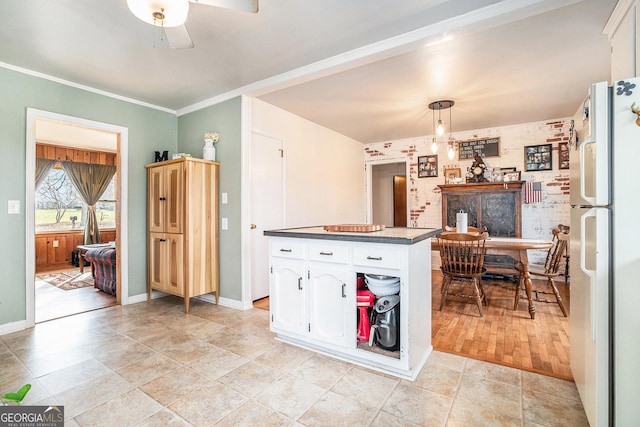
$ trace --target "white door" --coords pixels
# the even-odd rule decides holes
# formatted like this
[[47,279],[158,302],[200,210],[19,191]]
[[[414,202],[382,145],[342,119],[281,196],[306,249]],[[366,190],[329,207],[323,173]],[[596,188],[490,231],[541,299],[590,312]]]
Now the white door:
[[355,303],[353,298],[355,277],[351,281],[349,272],[346,268],[342,269],[331,269],[312,267],[310,271],[309,284],[309,300],[310,336],[315,339],[327,342],[333,345],[348,346],[350,337],[354,337],[353,333],[349,335],[349,315],[355,318]]
[[251,172],[251,206],[250,210],[251,234],[251,301],[269,296],[269,256],[268,239],[263,235],[265,230],[285,228],[284,205],[283,141],[279,139],[252,132],[250,156]]
[[273,269],[271,285],[273,289],[273,295],[270,299],[271,324],[273,329],[277,329],[301,335],[305,335],[307,331],[306,324],[306,291],[307,283],[304,278],[305,274],[305,264],[301,261],[299,262],[274,262],[272,267]]

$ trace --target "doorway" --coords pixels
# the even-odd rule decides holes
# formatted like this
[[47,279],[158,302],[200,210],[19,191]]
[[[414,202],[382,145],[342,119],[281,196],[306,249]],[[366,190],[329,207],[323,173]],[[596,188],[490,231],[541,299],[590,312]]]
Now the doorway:
[[407,227],[406,186],[406,176],[402,175],[393,175],[393,227]]
[[379,163],[371,165],[368,177],[370,192],[369,196],[370,200],[370,221],[374,224],[381,224],[387,227],[406,227],[408,223],[407,172],[407,162],[391,162],[389,163]]
[[[26,162],[26,175],[25,179],[26,191],[25,205],[26,223],[26,260],[25,264],[26,274],[26,327],[34,327],[36,320],[36,289],[35,268],[36,260],[35,239],[36,235],[35,226],[35,191],[36,151],[37,131],[38,123],[55,123],[70,131],[81,129],[86,129],[94,132],[110,134],[113,138],[116,155],[116,210],[115,215],[116,229],[115,236],[117,256],[116,265],[117,296],[115,300],[117,304],[126,304],[128,300],[128,282],[122,279],[128,276],[128,255],[127,244],[128,226],[126,213],[128,196],[127,190],[128,172],[128,158],[127,154],[128,140],[128,132],[127,128],[55,113],[27,108]],[[65,315],[74,314],[68,311]],[[99,147],[88,147],[94,149],[99,149]],[[85,311],[81,309],[75,312]]]
[[252,252],[251,261],[251,300],[255,301],[269,296],[269,254],[268,239],[264,234],[265,230],[284,228],[285,224],[284,157],[284,140],[254,131],[251,133],[250,150],[250,225],[250,243]]

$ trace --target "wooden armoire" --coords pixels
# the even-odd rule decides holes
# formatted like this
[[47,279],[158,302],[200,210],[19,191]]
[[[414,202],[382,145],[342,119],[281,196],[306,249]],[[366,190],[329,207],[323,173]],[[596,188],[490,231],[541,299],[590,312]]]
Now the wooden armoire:
[[148,299],[154,289],[184,298],[186,314],[189,310],[189,301],[191,297],[215,292],[216,304],[219,298],[219,268],[218,191],[219,163],[187,157],[176,159],[146,165],[148,178],[147,216],[148,248]]

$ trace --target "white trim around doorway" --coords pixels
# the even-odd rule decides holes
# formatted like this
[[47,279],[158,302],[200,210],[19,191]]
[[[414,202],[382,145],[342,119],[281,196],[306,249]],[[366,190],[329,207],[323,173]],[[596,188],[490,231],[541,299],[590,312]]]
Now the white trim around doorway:
[[26,328],[35,326],[35,181],[35,161],[36,139],[35,132],[37,119],[51,120],[113,133],[119,134],[118,154],[120,167],[118,171],[121,185],[120,191],[120,238],[117,244],[120,255],[120,273],[121,281],[120,294],[121,304],[126,306],[129,302],[128,293],[128,223],[127,219],[128,201],[128,128],[37,109],[27,108],[26,129],[25,222],[25,231],[26,307]]
[[407,179],[407,193],[406,197],[407,221],[407,225],[409,228],[411,223],[410,218],[411,213],[410,208],[410,188],[409,184],[410,170],[410,160],[405,157],[399,158],[386,158],[382,160],[377,160],[365,161],[365,180],[366,202],[366,208],[365,223],[372,223],[372,166],[393,163],[405,163],[405,171]]

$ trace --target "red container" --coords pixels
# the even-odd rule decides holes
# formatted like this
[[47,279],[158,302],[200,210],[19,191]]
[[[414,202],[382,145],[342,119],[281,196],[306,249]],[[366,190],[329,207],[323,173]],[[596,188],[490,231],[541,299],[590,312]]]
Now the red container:
[[370,290],[357,290],[357,306],[359,313],[357,336],[357,342],[368,342],[370,335],[370,326],[368,308],[373,306],[375,301],[375,296]]
[[369,307],[373,306],[375,298],[375,296],[371,291],[367,290],[357,290],[357,306],[360,307]]

